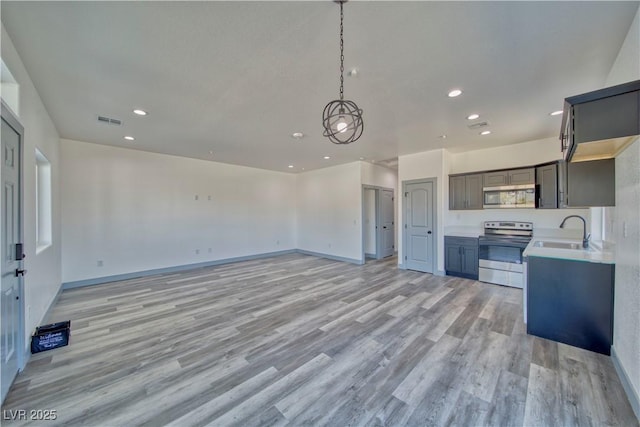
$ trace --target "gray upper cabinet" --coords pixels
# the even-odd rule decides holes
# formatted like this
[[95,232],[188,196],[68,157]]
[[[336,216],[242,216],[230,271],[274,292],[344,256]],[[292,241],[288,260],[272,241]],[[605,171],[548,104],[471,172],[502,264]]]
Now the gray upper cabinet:
[[567,171],[566,175],[567,182],[567,207],[592,207],[615,206],[615,159],[606,159],[600,160],[566,163]]
[[524,169],[517,169],[508,171],[509,179],[509,185],[518,185],[535,184],[535,168],[528,168]]
[[547,209],[553,209],[558,208],[558,167],[556,163],[542,166],[536,168],[536,178],[537,206],[538,208]]
[[573,107],[574,119],[574,142],[578,144],[586,142],[602,140],[639,134],[640,118],[638,104],[639,91],[635,91],[613,96],[599,100],[578,104]]
[[565,103],[560,136],[566,161],[586,161],[598,159],[614,158],[640,134],[640,80],[606,88],[565,99]]
[[508,181],[509,179],[507,171],[498,171],[494,172],[488,172],[483,175],[483,181],[484,187],[494,187],[508,185]]
[[464,175],[450,176],[449,191],[449,206],[450,210],[463,210],[482,209],[483,204],[482,185],[482,174],[470,174],[468,175]]
[[465,187],[467,199],[467,209],[483,209],[483,180],[481,174],[474,174],[472,175],[467,175],[466,178]]
[[518,185],[535,184],[535,168],[525,168],[521,169],[515,169],[483,173],[483,183],[484,187],[493,187],[509,185]]

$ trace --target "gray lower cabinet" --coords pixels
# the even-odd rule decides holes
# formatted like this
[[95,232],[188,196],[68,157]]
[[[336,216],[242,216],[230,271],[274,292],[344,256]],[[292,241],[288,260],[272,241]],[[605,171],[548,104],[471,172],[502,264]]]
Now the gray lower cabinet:
[[483,187],[482,174],[469,174],[467,175],[460,175],[450,176],[449,195],[449,208],[452,210],[462,210],[483,209]]
[[558,165],[556,163],[548,165],[540,166],[536,168],[536,194],[537,196],[536,207],[543,209],[553,209],[558,208]]
[[445,269],[447,275],[462,277],[477,280],[478,278],[478,239],[476,238],[445,236]]
[[528,257],[527,306],[527,333],[600,353],[609,355],[613,338],[614,264],[609,264],[551,258]]

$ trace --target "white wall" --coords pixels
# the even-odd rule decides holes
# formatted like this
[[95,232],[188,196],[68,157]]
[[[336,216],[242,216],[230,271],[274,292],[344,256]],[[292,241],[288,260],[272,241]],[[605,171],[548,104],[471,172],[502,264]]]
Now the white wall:
[[297,248],[303,250],[314,252],[336,257],[347,258],[353,261],[362,261],[362,229],[361,224],[362,208],[361,161],[348,164],[297,174]]
[[397,189],[398,174],[397,171],[384,167],[365,162],[360,162],[361,170],[361,176],[362,184],[387,188]]
[[172,156],[66,140],[62,140],[62,148],[63,256],[62,263],[63,283],[93,278],[272,252],[295,248],[295,175]]
[[636,398],[640,395],[640,142],[636,141],[622,152],[616,159],[616,226],[615,230],[616,250],[614,321],[614,349],[617,356],[635,390]]
[[[451,154],[451,168],[449,172],[450,174],[480,171],[485,170],[515,168],[523,166],[529,166],[562,159],[562,155],[558,138],[553,137],[544,139],[498,147],[477,150]],[[558,133],[560,128],[560,119],[558,119]]]
[[[640,404],[640,141],[636,140],[633,144],[626,148],[616,159],[616,206],[614,210],[613,235],[616,245],[615,293],[614,312],[614,352],[630,383],[630,393],[636,404]],[[609,86],[640,79],[640,7],[626,38],[606,81],[606,86]],[[636,415],[640,417],[640,408],[636,406]]]
[[[448,153],[442,149],[408,155],[399,156],[399,188],[401,193],[403,182],[408,181],[426,178],[436,178],[436,219],[438,223],[437,230],[437,253],[438,251],[437,268],[440,271],[444,271],[444,221],[443,219],[445,202],[448,208],[448,179],[445,185],[445,178],[449,173],[444,171],[448,163]],[[404,255],[402,227],[403,221],[402,217],[404,197],[398,197],[400,215],[398,217],[396,230],[398,237],[398,263],[402,265]],[[446,191],[446,198],[444,195]]]
[[[29,338],[35,327],[42,324],[43,318],[60,288],[61,280],[61,228],[59,178],[60,169],[59,152],[59,136],[20,58],[3,26],[2,27],[2,59],[19,85],[19,119],[25,130],[23,152],[24,240],[26,257],[24,265],[28,272],[24,279],[25,327],[25,351],[29,344]],[[36,255],[36,211],[35,152],[36,148],[44,154],[51,164],[52,180],[52,245]]]

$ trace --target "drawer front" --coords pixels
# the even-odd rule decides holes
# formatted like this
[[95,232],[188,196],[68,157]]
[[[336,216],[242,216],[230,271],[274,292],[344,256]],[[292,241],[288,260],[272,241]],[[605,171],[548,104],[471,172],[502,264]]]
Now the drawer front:
[[469,246],[478,246],[478,238],[463,237],[445,236],[445,245]]

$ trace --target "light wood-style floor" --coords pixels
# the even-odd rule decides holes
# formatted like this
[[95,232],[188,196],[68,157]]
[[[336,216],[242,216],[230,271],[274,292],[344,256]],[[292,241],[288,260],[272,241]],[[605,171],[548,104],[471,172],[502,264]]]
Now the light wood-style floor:
[[19,375],[5,402],[4,410],[56,409],[57,420],[42,425],[114,426],[199,425],[229,426],[310,425],[344,426],[357,425],[422,426],[439,425],[543,426],[638,425],[609,357],[527,335],[522,319],[522,291],[469,280],[398,270],[396,257],[359,266],[296,254],[64,291],[48,321],[72,320],[71,346],[33,356],[25,371]]

